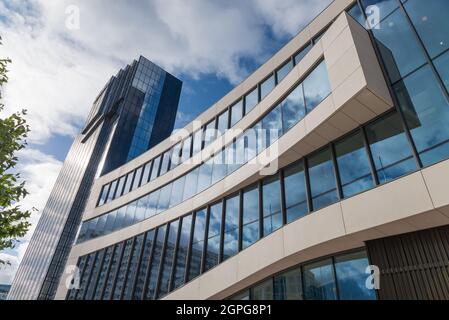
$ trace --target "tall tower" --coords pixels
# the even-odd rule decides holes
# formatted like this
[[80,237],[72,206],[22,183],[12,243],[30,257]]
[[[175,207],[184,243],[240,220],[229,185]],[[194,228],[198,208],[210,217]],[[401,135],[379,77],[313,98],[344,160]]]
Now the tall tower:
[[135,61],[109,80],[94,102],[85,126],[74,141],[51,193],[24,257],[13,282],[8,299],[52,299],[77,232],[86,203],[93,183],[96,178],[118,167],[135,158],[169,136],[173,129],[181,90],[182,82],[145,58],[140,56],[139,61]]

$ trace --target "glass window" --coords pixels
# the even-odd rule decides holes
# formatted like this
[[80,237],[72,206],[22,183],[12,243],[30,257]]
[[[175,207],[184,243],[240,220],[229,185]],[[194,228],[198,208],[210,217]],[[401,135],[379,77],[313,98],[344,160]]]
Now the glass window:
[[185,180],[185,176],[182,176],[173,182],[172,194],[171,194],[169,207],[171,208],[172,207],[177,205],[182,202]]
[[191,246],[190,261],[188,279],[189,281],[193,279],[199,275],[201,271],[201,267],[205,235],[205,227],[206,209],[198,211],[195,215],[194,226],[194,230],[192,242]]
[[133,239],[130,239],[126,241],[126,242],[122,257],[119,264],[119,268],[115,282],[114,291],[112,298],[114,300],[120,300],[122,295],[122,291],[125,279],[125,276],[129,261],[133,244]]
[[266,135],[267,147],[274,143],[282,134],[282,111],[281,104],[268,113],[262,120],[262,128],[265,132]]
[[395,179],[417,169],[415,161],[404,133],[400,118],[397,113],[393,113],[386,116],[367,126],[366,129],[369,143],[377,173],[380,183],[385,183]]
[[245,114],[247,114],[257,105],[259,101],[258,94],[258,88],[255,88],[254,90],[245,96]]
[[148,205],[148,209],[146,212],[146,218],[152,217],[152,216],[156,215],[157,211],[158,202],[160,194],[160,189],[153,191],[149,196]]
[[105,253],[100,272],[98,279],[97,285],[93,299],[96,300],[100,300],[103,292],[103,290],[105,283],[109,266],[113,252],[113,246],[109,246],[111,247],[106,248]]
[[134,290],[133,297],[134,300],[141,300],[143,294],[146,277],[148,271],[154,238],[155,230],[151,230],[146,233],[141,260],[137,274],[137,278]]
[[211,206],[209,210],[209,224],[207,238],[208,236],[207,243],[205,266],[205,271],[210,269],[217,265],[219,261],[220,251],[221,232],[222,212],[222,204],[221,202]]
[[355,4],[352,8],[348,10],[348,14],[352,17],[364,27],[366,26],[365,21],[366,23],[365,18],[358,4]]
[[252,300],[273,300],[273,279],[271,278],[266,281],[256,286],[252,289]]
[[229,116],[229,112],[227,111],[223,113],[218,117],[218,136],[223,135],[228,128]]
[[260,239],[259,224],[259,189],[257,185],[244,191],[243,196],[243,202],[242,235],[242,250],[248,247]]
[[137,205],[136,201],[132,202],[126,206],[126,211],[124,220],[122,224],[122,227],[126,227],[132,225],[134,222]]
[[427,49],[432,58],[449,48],[449,35],[447,31],[449,28],[449,22],[447,18],[447,12],[449,12],[449,2],[446,0],[434,0],[429,2],[418,0],[410,0],[403,4]]
[[160,156],[153,160],[153,166],[150,181],[151,181],[157,178],[159,173],[159,171],[161,160],[161,156]]
[[[191,158],[191,150],[192,138],[190,135],[188,138],[184,140],[184,142],[182,152],[182,160],[180,161],[184,162],[189,159]],[[199,150],[194,150],[193,156],[194,155],[201,150],[201,134],[199,138],[198,137],[198,142],[200,145]],[[195,143],[197,142],[195,139]],[[200,132],[199,132],[200,134],[202,133]]]
[[173,261],[174,257],[179,225],[179,220],[169,223],[169,230],[167,239],[165,247],[165,251],[163,255],[162,268],[161,274],[159,282],[160,282],[159,286],[158,297],[162,297],[168,293],[169,291],[170,277],[171,279]]
[[376,295],[375,290],[367,289],[366,282],[368,274],[364,273],[369,264],[366,252],[360,252],[343,255],[335,258],[336,275],[339,291],[340,300],[376,300]]
[[320,209],[339,200],[338,192],[337,192],[334,168],[332,161],[330,147],[323,150],[308,158],[309,164],[309,168],[310,184],[313,207],[315,211]]
[[199,169],[198,168],[186,174],[186,180],[183,195],[183,201],[189,199],[196,194],[196,190],[195,186],[197,186]]
[[114,229],[114,225],[117,213],[117,211],[114,211],[107,214],[107,219],[105,227],[105,234],[111,233]]
[[160,189],[161,190],[158,203],[158,207],[157,212],[158,214],[168,209],[171,194],[172,186],[174,184],[171,183],[167,185]]
[[177,167],[180,163],[180,161],[182,142],[180,142],[173,147],[170,162],[170,170],[171,170]]
[[132,189],[133,190],[138,189],[136,188],[140,187],[140,183],[143,170],[143,167],[141,167],[137,169],[135,175],[133,184]]
[[239,168],[240,166],[237,162],[237,156],[236,151],[237,147],[235,142],[226,147],[225,151],[225,158],[227,166],[227,174],[229,175]]
[[215,140],[216,136],[216,131],[217,133],[216,127],[216,123],[214,119],[213,121],[212,121],[206,125],[204,135],[204,147],[208,146],[211,143]]
[[429,166],[449,157],[449,104],[444,95],[429,66],[424,67],[404,79],[394,87],[399,101],[400,106],[405,116],[407,124],[410,130],[418,152],[424,166]]
[[275,77],[276,76],[272,75],[267,79],[260,85],[261,99],[262,100],[273,90],[276,84],[275,83]]
[[225,160],[225,152],[221,151],[213,157],[213,168],[212,181],[212,185],[221,180],[226,176],[227,170],[227,166]]
[[304,216],[308,213],[308,205],[305,178],[304,165],[302,161],[301,162],[285,170],[284,184],[285,188],[285,200],[286,206],[287,224],[295,220]]
[[143,185],[147,184],[150,178],[151,171],[151,167],[152,163],[151,161],[146,164],[145,164],[143,172],[142,177],[141,185]]
[[370,11],[368,7],[371,6],[376,6],[379,10],[380,16],[380,20],[384,19],[389,14],[398,7],[398,1],[396,0],[362,0],[362,5],[367,11],[367,15],[369,16],[370,15]]
[[245,163],[249,162],[257,156],[257,133],[255,129],[249,128],[249,129],[245,131],[244,135],[245,145]]
[[120,243],[115,245],[115,247],[110,267],[107,277],[106,283],[103,295],[103,300],[109,300],[113,297],[111,297],[112,293],[112,289],[115,282],[115,278],[117,271],[117,269],[120,263],[120,258],[122,254],[123,248],[123,242]]
[[107,219],[108,214],[104,214],[98,218],[98,220],[95,230],[96,228],[96,237],[99,237],[105,235],[105,230]]
[[238,122],[242,119],[243,113],[243,100],[241,100],[231,107],[231,127],[232,127]]
[[277,175],[272,177],[265,179],[263,183],[263,215],[264,219],[263,224],[264,228],[263,232],[264,236],[266,236],[278,229],[282,226],[281,200],[280,189],[280,183]]
[[[199,172],[197,190],[197,194],[203,191],[208,188],[211,184],[212,175],[213,163],[213,159],[211,159],[205,163],[202,164],[199,168]],[[188,186],[191,188],[194,186]]]
[[119,178],[118,185],[116,191],[115,198],[120,198],[118,197],[122,196],[125,183],[126,179],[126,176],[123,176]]
[[310,50],[312,46],[310,45],[312,44],[308,44],[308,45],[299,51],[294,58],[295,64],[295,65],[299,64],[299,63]]
[[277,70],[277,80],[279,84],[290,72],[293,68],[294,67],[293,62],[291,59],[285,63],[282,67]]
[[373,32],[378,42],[380,51],[387,68],[390,78],[393,83],[425,63],[425,57],[412,31],[410,26],[401,10],[396,10],[393,14],[381,22],[380,28],[374,28]]
[[279,275],[274,278],[274,300],[303,300],[302,287],[302,283],[301,268],[296,269],[292,270]]
[[101,206],[105,204],[106,202],[108,193],[110,188],[110,184],[109,184],[102,186],[102,189],[99,200],[98,206]]
[[[193,155],[194,155],[201,151],[202,150],[203,132],[201,129],[194,133],[193,148],[192,156]],[[184,160],[185,153],[183,149],[183,158]],[[185,143],[184,146],[186,146]]]
[[165,174],[168,170],[169,168],[171,155],[170,151],[168,151],[163,154],[163,155],[161,167],[159,176],[161,176]]
[[134,222],[135,223],[141,222],[142,221],[146,219],[146,211],[148,207],[148,203],[149,195],[147,195],[137,200],[135,217]]
[[300,85],[287,96],[281,104],[282,109],[283,121],[283,129],[285,133],[287,131],[304,118],[306,112],[305,107],[303,91],[303,87],[301,83]]
[[133,182],[134,171],[133,171],[127,174],[127,176],[125,186],[123,191],[123,195],[124,195],[130,192]]
[[155,292],[158,279],[159,275],[159,269],[162,257],[162,251],[164,246],[166,233],[167,225],[163,225],[157,229],[156,238],[155,245],[154,243],[154,248],[151,261],[150,272],[145,298],[147,300],[153,300],[155,297]]
[[434,61],[436,67],[441,78],[447,89],[448,91],[449,89],[449,51]]
[[306,106],[307,112],[310,112],[317,106],[331,93],[331,89],[328,76],[326,65],[325,61],[322,61],[306,78],[303,83]]
[[331,259],[323,261],[319,262],[308,265],[303,268],[304,288],[305,299],[310,300],[337,300],[336,287],[334,276],[333,267]]
[[107,200],[107,202],[109,202],[113,200],[114,198],[115,200],[115,194],[117,186],[117,180],[116,180],[112,182],[110,186],[108,195]]
[[125,205],[117,210],[116,218],[114,224],[114,231],[121,229],[122,229],[125,224],[125,220],[126,212],[127,207]]
[[335,148],[341,183],[344,197],[349,197],[356,194],[371,188],[374,187],[374,180],[372,176],[370,164],[363,139],[362,132],[358,132],[335,144]]
[[223,247],[223,260],[230,258],[238,252],[239,231],[240,209],[240,197],[241,196],[237,195],[233,197],[226,199],[225,210],[224,234]]
[[130,256],[128,269],[126,275],[122,297],[122,300],[132,300],[132,291],[133,289],[139,262],[143,242],[144,234],[135,237],[134,245],[132,249],[131,256]]
[[241,166],[245,164],[245,140],[244,136],[240,136],[237,140],[235,144],[235,158],[236,160],[235,165],[236,163],[236,168],[240,168]]
[[176,258],[175,268],[173,282],[173,289],[177,288],[184,284],[186,268],[187,257],[192,225],[192,214],[182,218],[181,234],[180,232],[179,241]]

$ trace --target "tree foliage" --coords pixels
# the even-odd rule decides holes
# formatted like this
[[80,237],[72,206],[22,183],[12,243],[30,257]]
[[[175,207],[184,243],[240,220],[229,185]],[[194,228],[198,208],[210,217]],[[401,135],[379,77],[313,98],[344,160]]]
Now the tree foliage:
[[[30,129],[25,120],[26,110],[22,110],[4,118],[0,115],[0,251],[5,249],[14,248],[19,238],[24,237],[30,226],[28,220],[31,214],[31,210],[22,210],[17,203],[23,199],[28,193],[25,187],[25,182],[20,182],[20,174],[15,170],[18,160],[16,153],[26,147],[26,139]],[[7,70],[7,66],[11,61],[5,58],[0,58],[0,113],[2,113],[5,107],[2,101],[2,86],[8,82]],[[0,260],[0,264],[6,263]]]

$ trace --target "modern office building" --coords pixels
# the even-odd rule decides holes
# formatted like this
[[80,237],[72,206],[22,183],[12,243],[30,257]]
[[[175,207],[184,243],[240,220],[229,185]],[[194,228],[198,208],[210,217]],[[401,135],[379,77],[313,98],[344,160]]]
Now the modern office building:
[[[161,142],[145,153],[95,179],[82,215],[82,223],[66,263],[67,270],[79,267],[59,279],[55,299],[253,299],[449,299],[449,23],[446,18],[449,2],[445,0],[335,0],[291,41],[244,81],[180,132]],[[21,284],[16,290],[27,290]]]
[[[101,176],[124,165],[168,137],[173,129],[181,90],[182,82],[141,56],[139,61],[135,61],[110,79],[95,101],[82,132],[77,136],[69,152],[42,214],[14,280],[8,299],[53,299],[82,219],[93,186]],[[127,184],[133,183],[128,179]]]

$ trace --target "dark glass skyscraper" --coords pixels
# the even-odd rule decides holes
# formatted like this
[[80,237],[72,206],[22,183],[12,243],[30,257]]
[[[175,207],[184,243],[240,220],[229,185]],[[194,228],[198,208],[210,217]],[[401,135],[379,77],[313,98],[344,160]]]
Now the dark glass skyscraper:
[[135,61],[110,79],[95,101],[82,132],[77,136],[69,152],[49,198],[15,278],[9,295],[9,299],[52,299],[77,232],[86,203],[95,178],[115,169],[143,153],[169,136],[174,126],[182,82],[142,56],[139,61]]

